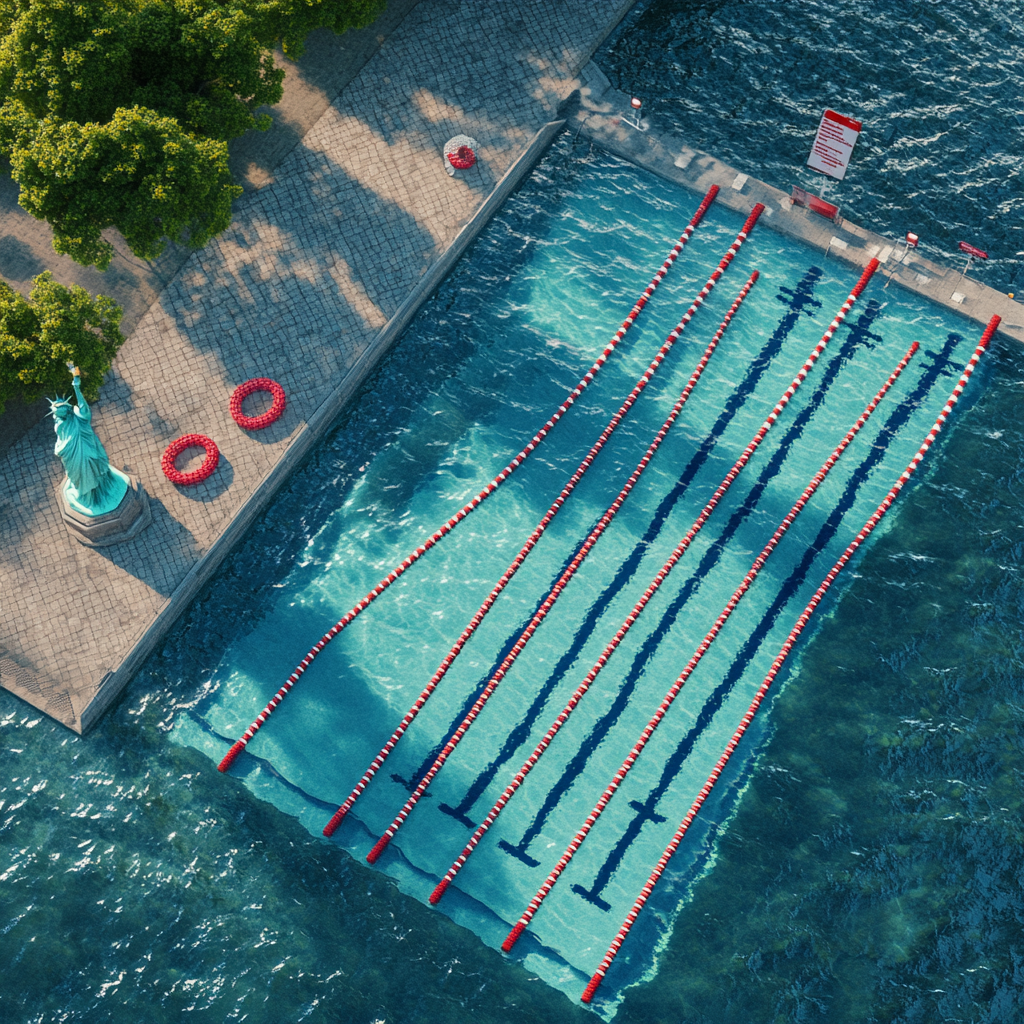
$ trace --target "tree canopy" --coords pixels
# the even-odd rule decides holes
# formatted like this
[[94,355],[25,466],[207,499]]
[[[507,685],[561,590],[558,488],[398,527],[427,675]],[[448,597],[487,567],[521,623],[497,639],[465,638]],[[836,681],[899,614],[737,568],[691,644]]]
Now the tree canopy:
[[43,396],[67,393],[70,379],[66,363],[76,363],[81,369],[84,395],[91,401],[98,397],[100,385],[124,339],[119,328],[123,310],[111,299],[102,295],[93,298],[80,286],[65,287],[54,281],[48,270],[34,278],[34,286],[28,299],[0,280],[0,414],[8,400],[17,396],[29,403]]
[[47,220],[54,230],[54,249],[84,264],[108,267],[114,249],[100,235],[105,227],[117,227],[136,256],[154,259],[170,239],[200,246],[230,224],[231,203],[241,192],[228,171],[227,142],[253,128],[265,130],[271,121],[255,109],[281,100],[284,73],[273,61],[272,48],[280,42],[289,56],[299,56],[307,32],[322,26],[338,32],[370,23],[384,4],[379,0],[0,0],[0,152],[8,157],[20,189],[19,203],[35,217]]

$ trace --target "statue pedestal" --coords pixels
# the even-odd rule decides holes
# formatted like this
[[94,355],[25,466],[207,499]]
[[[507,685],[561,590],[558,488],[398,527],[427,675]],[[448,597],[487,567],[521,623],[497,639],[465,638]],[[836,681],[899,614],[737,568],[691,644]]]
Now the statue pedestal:
[[133,476],[127,476],[128,485],[125,495],[114,509],[101,515],[89,516],[72,508],[67,499],[65,489],[69,482],[67,477],[57,486],[57,495],[60,503],[62,518],[69,533],[82,544],[94,548],[107,546],[134,539],[151,523],[152,518],[146,493],[139,479]]

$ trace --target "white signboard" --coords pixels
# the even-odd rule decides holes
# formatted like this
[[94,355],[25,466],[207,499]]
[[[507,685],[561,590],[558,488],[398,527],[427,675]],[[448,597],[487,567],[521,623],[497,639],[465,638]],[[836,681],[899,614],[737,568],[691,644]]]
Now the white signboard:
[[844,178],[851,154],[862,127],[861,122],[841,115],[831,110],[826,110],[822,117],[807,165],[840,181]]

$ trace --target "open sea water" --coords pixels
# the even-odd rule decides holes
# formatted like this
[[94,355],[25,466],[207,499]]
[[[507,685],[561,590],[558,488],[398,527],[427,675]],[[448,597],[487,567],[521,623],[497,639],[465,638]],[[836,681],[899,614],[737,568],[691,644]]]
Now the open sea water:
[[[4,695],[0,702],[0,1013],[5,1020],[175,1020],[188,1010],[212,1020],[495,1021],[594,1019],[526,966],[508,959],[239,784],[181,738],[209,726],[241,671],[278,678],[298,658],[269,642],[275,627],[305,649],[333,615],[330,554],[346,549],[358,565],[357,512],[379,520],[362,533],[382,551],[404,539],[423,477],[456,493],[482,471],[467,437],[487,432],[487,394],[509,386],[472,369],[534,377],[534,395],[570,386],[618,321],[672,240],[632,250],[615,236],[623,203],[671,207],[668,187],[565,137],[458,267],[352,408],[97,729],[82,741]],[[788,675],[743,793],[715,837],[709,870],[683,884],[663,914],[656,968],[607,1010],[623,1021],[1012,1020],[1020,1011],[1019,590],[1023,360],[1015,348],[996,346],[923,477],[907,494]],[[908,97],[896,88],[904,54],[874,49],[892,36],[897,12],[855,5],[819,40],[810,29],[837,15],[813,3],[775,7],[655,4],[638,12],[597,58],[617,83],[646,97],[654,117],[673,119],[687,139],[779,185],[801,179],[800,155],[764,151],[744,125],[777,124],[783,85],[794,105],[785,131],[810,138],[823,105],[860,116],[820,73],[852,90],[853,65],[869,73],[878,118],[906,108]],[[963,76],[965,135],[1017,136],[972,89],[965,69],[1001,66],[1008,101],[1016,93],[1009,40],[993,7],[988,31],[972,31],[933,5],[906,5],[900,30],[918,34],[936,90]],[[696,238],[622,348],[625,366],[578,416],[590,426],[674,320],[671,287],[687,295],[737,227],[722,216]],[[952,333],[937,312],[885,310],[879,283],[874,317],[862,325],[863,351],[886,373],[905,348],[881,348],[887,322],[909,322],[938,356]],[[855,166],[842,196],[846,215],[885,230],[905,230],[882,166]],[[574,305],[535,272],[550,245],[586,242],[584,220],[603,259],[579,267],[578,287],[594,299]],[[927,195],[904,214],[962,209],[948,194],[956,178],[926,168],[924,137],[908,141],[903,176]],[[493,307],[532,329],[525,369],[493,357],[501,328],[479,331]],[[829,261],[814,282],[824,309],[806,331],[811,345],[852,283],[849,269]],[[721,286],[717,313],[777,240],[762,228]],[[537,426],[542,407],[514,409],[497,427],[512,444]],[[947,232],[993,231],[977,244],[1013,246],[1013,228],[946,218]],[[779,280],[755,289],[766,319],[766,336],[784,313]],[[955,321],[964,339],[948,346],[950,366],[961,366],[981,329]],[[974,183],[1001,177],[967,144],[960,153]],[[536,486],[566,473],[554,455],[536,469]],[[683,379],[697,352],[680,344],[672,356]],[[649,424],[623,436],[622,466]],[[537,301],[516,309],[517,284],[527,280]],[[664,413],[679,377],[651,394]],[[677,234],[697,199],[680,192]],[[301,712],[317,728],[332,728],[327,700],[319,719]],[[587,322],[606,300],[619,315]],[[399,607],[417,625],[415,594]],[[267,761],[255,769],[286,789]],[[743,86],[734,68],[760,68]],[[741,123],[724,129],[729,102]],[[842,61],[828,53],[840,37]]]

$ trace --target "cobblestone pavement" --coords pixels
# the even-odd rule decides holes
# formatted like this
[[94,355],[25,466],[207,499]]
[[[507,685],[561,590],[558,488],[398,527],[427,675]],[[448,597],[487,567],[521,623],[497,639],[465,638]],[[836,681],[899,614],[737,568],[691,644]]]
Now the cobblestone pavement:
[[[139,476],[150,496],[154,524],[134,541],[97,551],[80,546],[64,531],[54,491],[61,474],[50,420],[38,423],[0,458],[0,684],[76,729],[86,706],[283,454],[301,428],[358,359],[537,131],[577,83],[575,76],[607,32],[630,5],[622,0],[489,0],[421,0],[279,166],[272,181],[238,201],[233,227],[186,261],[126,342],[94,413],[94,424],[113,462]],[[228,398],[237,384],[257,374],[275,377],[289,394],[285,416],[260,434],[244,434],[229,417]],[[221,466],[203,485],[178,489],[162,476],[159,457],[170,439],[189,432],[207,434],[221,447]],[[460,130],[479,140],[480,162],[450,178],[440,162],[441,145]]]
[[[419,0],[388,0],[387,8],[370,27],[337,35],[323,29],[309,34],[303,55],[297,63],[275,53],[276,64],[285,69],[284,96],[277,106],[260,108],[271,115],[273,125],[265,132],[249,132],[229,144],[229,163],[233,176],[248,192],[272,182],[275,170],[412,9]],[[107,272],[83,266],[53,251],[50,225],[32,217],[18,205],[18,186],[10,177],[9,168],[0,160],[0,278],[27,295],[32,288],[32,278],[48,268],[62,285],[78,284],[93,294],[106,294],[115,299],[125,312],[121,330],[128,336],[187,259],[191,251],[186,246],[172,245],[154,262],[135,258],[115,229],[104,232],[116,252]],[[46,409],[45,402],[29,406],[9,402],[0,419],[0,453],[40,420]]]

